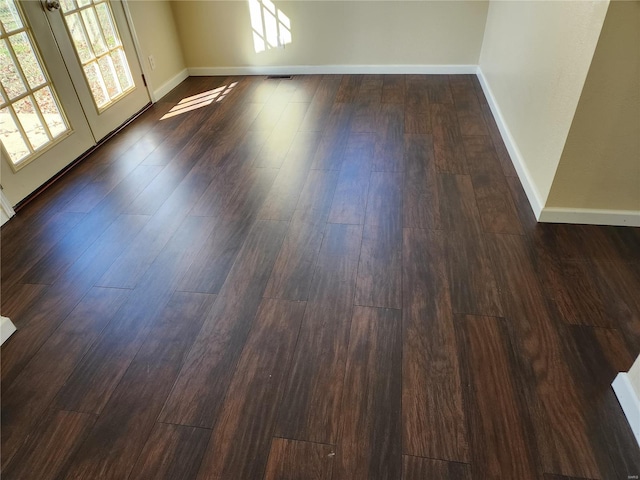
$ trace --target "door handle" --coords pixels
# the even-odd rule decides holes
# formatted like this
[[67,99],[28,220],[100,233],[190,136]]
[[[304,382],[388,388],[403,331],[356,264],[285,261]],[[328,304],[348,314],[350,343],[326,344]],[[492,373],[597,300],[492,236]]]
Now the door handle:
[[52,11],[61,9],[60,8],[60,4],[58,0],[45,0],[45,5],[47,9],[47,10]]

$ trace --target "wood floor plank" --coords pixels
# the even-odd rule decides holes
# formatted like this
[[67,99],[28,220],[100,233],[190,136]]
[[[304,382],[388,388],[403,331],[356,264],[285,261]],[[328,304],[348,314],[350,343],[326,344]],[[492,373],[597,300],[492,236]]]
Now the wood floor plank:
[[397,222],[382,226],[364,225],[363,237],[358,270],[355,298],[355,305],[392,308],[398,309],[402,308],[402,230]]
[[464,174],[468,172],[466,155],[462,143],[462,135],[454,106],[447,104],[433,104],[430,110],[430,114],[432,126],[436,169],[440,173]]
[[[640,346],[640,229],[537,223],[478,79],[472,75],[316,75],[287,78],[249,77],[191,77],[23,206],[0,230],[2,314],[10,316],[19,329],[2,347],[2,473],[13,478],[197,478],[360,478],[528,478],[576,478],[600,480],[636,475],[640,469],[635,441],[610,385],[617,371],[626,371]],[[188,317],[175,310],[172,323],[160,316],[174,298],[217,298],[210,310]],[[301,307],[308,303],[300,324],[274,306]],[[393,322],[358,321],[401,316],[400,340],[389,333]],[[185,103],[221,93],[217,101],[186,112]],[[384,380],[400,383],[401,409],[390,396]],[[395,359],[401,358],[402,371],[394,375]]]
[[363,134],[352,134],[349,139],[344,156],[329,217],[329,222],[334,223],[357,224],[363,224],[365,214],[371,168],[371,162],[375,148],[375,135],[365,133]]
[[51,287],[47,285],[31,284],[26,284],[16,283],[2,288],[1,298],[2,302],[1,309],[3,316],[10,318],[16,327],[21,328],[23,316],[28,309]]
[[366,75],[363,79],[354,102],[355,108],[351,125],[351,131],[357,133],[375,133],[377,129],[378,118],[380,114],[383,83],[382,75]]
[[84,219],[85,214],[79,213],[60,212],[53,215],[37,225],[24,225],[16,235],[5,234],[6,228],[11,226],[11,222],[2,228],[2,249],[1,254],[2,270],[1,275],[3,286],[13,284],[21,280],[25,273],[35,265],[56,245],[65,238],[78,223]]
[[471,480],[471,472],[469,464],[454,462],[450,462],[439,460],[409,456],[403,456],[403,471],[402,480],[426,480],[430,479],[453,480]]
[[361,238],[361,227],[352,225],[341,225],[329,224],[325,234],[308,301],[307,308],[294,356],[290,378],[280,409],[276,436],[332,444],[338,437],[339,416],[351,316]]
[[505,145],[493,115],[489,106],[485,104],[486,105],[481,105],[484,120],[486,125],[501,166],[503,173],[506,177],[517,177],[517,173],[508,151]]
[[135,288],[158,256],[176,233],[184,220],[185,215],[190,211],[193,205],[206,189],[213,178],[215,170],[211,168],[194,168],[147,223],[139,234],[120,255],[97,283],[98,286],[121,288]]
[[64,466],[65,462],[72,456],[88,433],[95,420],[95,416],[76,412],[58,411],[47,421],[41,425],[41,429],[34,433],[20,450],[9,466],[1,472],[4,479],[33,479],[52,480],[56,478]]
[[408,228],[439,228],[440,224],[439,202],[437,192],[437,183],[432,138],[428,135],[405,135],[405,151],[404,156],[405,166],[403,194],[403,227]]
[[172,238],[142,278],[137,288],[132,291],[130,297],[118,311],[115,319],[106,328],[101,338],[84,358],[82,363],[74,372],[60,393],[57,400],[58,405],[65,409],[90,413],[100,413],[104,407],[140,348],[149,332],[158,320],[157,315],[169,301],[180,279],[195,259],[205,239],[211,234],[212,224],[202,217],[187,217],[178,231]]
[[112,320],[120,305],[125,301],[129,292],[125,290],[93,288],[73,310],[56,331],[51,334],[14,382],[10,388],[3,388],[2,403],[2,441],[1,445],[3,466],[10,461],[22,442],[41,419],[47,408],[88,349],[96,341],[107,324]]
[[587,402],[588,407],[587,412],[592,442],[596,445],[595,452],[599,466],[604,478],[627,478],[640,473],[640,453],[636,447],[634,435],[624,417],[619,415],[620,407],[616,396],[610,386],[619,372],[625,372],[629,370],[635,358],[626,345],[624,337],[619,330],[602,328],[576,327],[571,326],[564,330],[571,366],[577,384]]
[[426,77],[427,83],[427,88],[430,104],[453,104],[454,102],[449,77],[445,75],[432,75]]
[[404,104],[405,86],[405,75],[383,75],[383,84],[381,102],[384,104]]
[[40,283],[51,284],[57,281],[71,265],[87,251],[123,211],[127,201],[124,191],[131,192],[135,195],[149,183],[159,171],[160,167],[140,167],[117,186],[93,211],[85,216],[54,249],[50,250],[48,255],[39,262],[22,277],[21,281],[25,283]]
[[267,298],[279,298],[293,300],[307,300],[318,254],[320,250],[331,201],[338,179],[337,172],[310,171],[308,177],[289,226],[283,245],[275,264],[264,294]]
[[341,82],[335,98],[335,103],[354,103],[357,98],[357,96],[364,78],[364,75],[358,74],[350,74],[342,76]]
[[245,345],[237,366],[218,420],[212,433],[210,443],[201,465],[198,479],[214,479],[231,478],[240,480],[261,478],[268,460],[270,446],[281,396],[285,386],[292,356],[306,304],[301,302],[265,299],[259,308],[254,325]]
[[395,104],[382,104],[378,118],[378,124],[376,130],[377,134],[375,152],[372,167],[372,171],[386,171],[399,172],[404,170],[404,124],[405,120],[403,106]]
[[349,137],[354,107],[350,104],[340,103],[336,102],[332,106],[326,122],[326,127],[323,131],[323,135],[313,160],[312,169],[323,170],[339,170],[340,168]]
[[265,220],[290,220],[296,207],[298,199],[308,177],[312,161],[320,139],[316,132],[298,132],[286,156],[277,176],[257,218]]
[[464,462],[469,461],[469,452],[456,341],[444,261],[444,237],[441,232],[428,230],[404,229],[403,254],[403,411],[403,448],[405,454]]
[[304,118],[308,105],[304,103],[289,103],[274,128],[274,130],[259,153],[253,165],[259,168],[279,168],[287,155],[298,130],[299,124]]
[[407,111],[423,113],[429,110],[429,97],[428,82],[424,76],[418,75],[405,75],[405,97],[404,104]]
[[16,378],[19,373],[40,347],[81,300],[101,275],[107,270],[124,246],[128,244],[147,221],[148,217],[122,215],[116,219],[87,251],[83,253],[55,284],[45,292],[28,308],[17,322],[21,327],[11,338],[19,341],[7,342],[2,349],[2,385],[6,390]]
[[510,190],[503,173],[492,143],[489,137],[475,136],[473,137],[464,137],[463,142],[467,158],[468,168],[471,175],[482,222],[485,232],[515,234],[522,234],[523,232]]
[[480,217],[476,204],[473,188],[470,177],[465,175],[444,175],[438,175],[438,194],[440,199],[442,226],[447,232],[447,240],[445,246],[447,271],[453,311],[459,313],[493,316],[502,316],[502,308],[499,289],[493,271],[493,267],[482,231]]
[[249,234],[252,224],[245,219],[230,218],[221,218],[216,223],[213,231],[202,247],[198,256],[198,261],[192,263],[180,282],[177,289],[181,291],[217,294],[222,287],[245,240]]
[[504,175],[493,144],[490,138],[482,136],[465,136],[458,141],[463,147],[467,157],[468,173],[473,176],[478,176],[483,174],[498,178]]
[[495,235],[489,245],[499,284],[502,290],[509,335],[513,340],[523,374],[520,384],[529,399],[528,406],[535,430],[540,458],[543,471],[572,476],[581,476],[591,478],[602,478],[589,436],[584,404],[581,395],[572,378],[564,354],[558,330],[544,297],[527,245],[522,237],[510,235]]
[[156,423],[134,468],[129,479],[134,480],[192,480],[196,475],[211,434],[210,430],[184,426]]
[[465,135],[489,135],[475,89],[471,75],[450,75],[449,80],[459,122],[461,131]]
[[306,132],[311,131],[322,132],[328,124],[334,101],[343,76],[337,75],[323,75],[304,118],[298,130]]
[[535,480],[539,478],[534,453],[535,438],[530,438],[528,434],[530,423],[524,410],[527,399],[523,397],[514,379],[518,375],[508,334],[502,324],[503,320],[493,317],[459,316],[456,320],[459,334],[459,342],[465,381],[465,399],[469,420],[471,455],[471,469],[475,477],[500,479],[504,478],[531,479]]
[[319,444],[278,438],[274,438],[272,444],[268,463],[263,480],[331,480],[333,464],[335,453],[333,447],[329,445]]
[[335,470],[332,478],[353,480],[400,479],[402,467],[401,430],[401,313],[397,310],[355,307],[352,318],[345,378],[346,388],[342,399],[341,420],[341,433]]
[[141,452],[174,381],[179,373],[183,360],[196,337],[216,296],[178,292],[173,295],[163,311],[159,312],[159,318],[118,385],[85,441],[65,470],[64,479],[117,479],[128,478]]
[[249,234],[222,288],[215,304],[205,321],[204,325],[189,354],[160,416],[160,421],[209,428],[213,427],[218,416],[237,361],[252,325],[271,271],[283,241],[288,224],[284,222],[258,221]]

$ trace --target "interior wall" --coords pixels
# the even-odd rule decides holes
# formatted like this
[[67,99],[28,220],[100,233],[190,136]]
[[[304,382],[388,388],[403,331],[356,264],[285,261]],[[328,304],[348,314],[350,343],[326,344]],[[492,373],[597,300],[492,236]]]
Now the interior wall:
[[640,212],[640,1],[611,1],[596,50],[548,199],[547,206],[576,209],[604,209]]
[[[296,1],[274,1],[275,7],[290,20],[291,42],[280,48],[268,48],[256,53],[249,1],[185,1],[171,2],[187,67],[192,68],[264,66],[351,65],[477,65],[479,57],[488,7],[488,1]],[[262,16],[268,17],[269,0],[262,0],[262,7],[258,1],[258,24],[262,23]]]
[[[141,52],[139,52],[144,66],[150,91],[161,93],[171,85],[172,81],[183,72],[186,77],[185,65],[180,42],[169,1],[163,0],[131,0],[127,3]],[[155,69],[151,68],[148,56],[153,55],[155,62]]]
[[499,110],[521,158],[513,160],[520,162],[525,176],[521,181],[529,184],[536,198],[531,201],[536,211],[545,205],[568,134],[605,17],[609,0],[583,1],[534,1],[494,1],[490,3],[479,65]]

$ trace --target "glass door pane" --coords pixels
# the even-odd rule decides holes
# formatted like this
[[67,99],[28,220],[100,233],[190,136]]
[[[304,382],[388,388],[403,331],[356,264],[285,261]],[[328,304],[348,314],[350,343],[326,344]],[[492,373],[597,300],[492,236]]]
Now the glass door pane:
[[62,5],[64,21],[71,37],[76,54],[81,64],[85,79],[90,89],[93,99],[98,111],[104,110],[132,90],[135,86],[117,26],[109,2],[105,0],[63,0]]
[[35,46],[33,37],[19,5],[15,0],[0,0],[0,139],[14,171],[24,166],[71,130],[47,71]]

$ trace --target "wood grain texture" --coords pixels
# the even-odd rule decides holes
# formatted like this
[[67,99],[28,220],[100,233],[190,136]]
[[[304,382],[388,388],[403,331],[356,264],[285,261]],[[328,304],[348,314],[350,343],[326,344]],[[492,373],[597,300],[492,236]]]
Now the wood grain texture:
[[2,455],[3,465],[10,460],[24,439],[41,418],[56,395],[92,344],[99,338],[102,331],[112,319],[120,306],[127,298],[129,292],[121,290],[93,288],[83,299],[40,348],[10,388],[3,389],[2,402]]
[[515,347],[523,374],[520,384],[529,399],[528,409],[533,421],[543,471],[573,476],[600,478],[600,472],[589,436],[584,403],[566,362],[559,333],[544,296],[531,259],[531,253],[522,237],[509,235],[495,235],[489,244],[499,283],[503,292],[510,336],[515,339]]
[[405,75],[383,75],[383,82],[381,102],[384,104],[404,104],[405,86]]
[[490,479],[514,478],[521,479],[538,479],[539,475],[535,461],[534,438],[529,438],[529,422],[524,409],[527,399],[523,397],[514,379],[519,373],[514,368],[513,352],[505,329],[502,324],[503,320],[493,317],[460,316],[456,319],[460,334],[459,338],[466,389],[465,394],[469,423],[471,451],[471,470],[475,476]]
[[401,105],[393,104],[382,104],[377,118],[375,151],[372,166],[372,171],[386,171],[399,172],[404,170],[404,132],[405,128],[404,119],[404,110]]
[[609,386],[618,374],[629,370],[635,358],[627,346],[623,335],[618,330],[577,326],[564,329],[565,346],[576,383],[587,403],[587,415],[591,441],[596,447],[594,452],[603,478],[628,478],[640,473],[640,460],[635,444],[635,437],[625,419],[619,415],[619,405],[616,395]]
[[252,325],[271,271],[285,234],[287,222],[257,221],[237,258],[235,263],[187,358],[160,416],[161,421],[172,423],[212,428],[216,420],[233,373],[233,367],[237,361]]
[[461,131],[465,135],[488,135],[488,132],[472,78],[472,75],[450,75],[449,80]]
[[147,338],[104,408],[104,414],[99,417],[87,438],[64,472],[64,479],[116,479],[127,478],[132,471],[182,365],[183,361],[215,299],[212,295],[179,293],[173,295],[167,306],[159,315],[159,320]]
[[[190,77],[26,205],[1,228],[1,309],[19,328],[2,347],[2,474],[11,478],[197,478],[378,478],[498,478],[553,475],[602,480],[637,474],[640,454],[610,385],[617,371],[626,371],[640,346],[640,229],[537,223],[480,86],[475,76],[383,75],[312,75],[283,80],[258,77]],[[224,87],[225,100],[162,119],[178,102]],[[201,299],[216,296],[212,308],[189,308]],[[388,332],[401,317],[400,340]],[[390,392],[399,383],[402,411]],[[404,455],[399,473],[397,451]]]
[[433,459],[409,456],[405,455],[403,458],[403,471],[402,480],[427,480],[431,479],[452,480],[471,480],[471,474],[470,465],[463,463],[442,461]]
[[159,313],[168,303],[177,283],[196,256],[203,241],[211,234],[212,225],[201,218],[188,217],[142,278],[139,285],[131,294],[104,331],[100,339],[85,356],[82,362],[70,377],[58,396],[57,404],[65,409],[98,414],[102,410],[143,343],[151,328],[156,324]]
[[486,125],[501,166],[503,173],[506,177],[518,177],[512,160],[505,145],[500,132],[494,119],[489,105],[485,104],[480,106],[481,108]]
[[402,466],[401,435],[401,313],[397,310],[355,307],[352,318],[345,378],[346,387],[342,400],[340,441],[333,479],[366,480],[400,478]]
[[323,129],[323,135],[313,160],[312,169],[323,170],[339,170],[342,163],[344,153],[346,148],[350,133],[350,128],[354,107],[350,104],[346,103],[334,103],[326,121],[326,128]]
[[121,253],[96,284],[100,286],[122,288],[135,288],[150,267],[183,223],[185,216],[204,192],[212,180],[216,170],[212,168],[202,167],[195,167],[167,199],[140,232]]
[[439,200],[437,193],[437,182],[434,158],[432,137],[428,135],[405,135],[405,150],[404,157],[405,165],[403,195],[403,227],[408,228],[424,228],[437,229],[440,225]]
[[364,133],[362,134],[351,134],[345,152],[328,221],[332,223],[363,224],[365,214],[371,168],[371,162],[375,147],[375,135]]
[[278,438],[274,438],[272,444],[268,463],[264,477],[265,480],[331,480],[335,453],[334,448],[329,445],[311,443]]
[[310,171],[304,189],[299,200],[282,247],[275,264],[265,291],[264,296],[271,298],[280,298],[292,300],[307,300],[318,254],[321,246],[332,197],[336,187],[338,177],[336,172]]
[[31,435],[7,468],[3,468],[2,475],[4,479],[35,479],[52,480],[56,478],[63,468],[66,461],[71,458],[93,425],[96,418],[92,415],[74,412],[59,411],[52,415]]
[[131,240],[147,221],[148,217],[122,215],[106,229],[93,246],[79,257],[76,261],[55,284],[46,290],[17,320],[20,330],[14,334],[13,338],[19,338],[21,341],[7,343],[2,349],[2,387],[7,389],[19,373],[46,340],[69,314],[113,261],[118,252]]
[[403,448],[405,454],[465,462],[469,461],[469,452],[458,357],[444,258],[444,237],[441,232],[415,229],[405,229],[403,243],[403,386]]
[[456,115],[455,109],[453,105],[443,104],[432,104],[430,111],[430,115],[432,127],[436,169],[440,173],[444,173],[463,174],[467,173],[467,162],[463,145],[462,144],[462,136]]
[[465,175],[443,175],[438,175],[438,194],[440,199],[442,227],[447,231],[446,236],[445,248],[447,271],[453,311],[457,313],[496,316],[502,315],[500,294],[479,219],[479,215],[475,200],[474,192],[470,177]]
[[323,241],[294,357],[288,385],[280,409],[276,435],[281,437],[332,444],[338,439],[339,417],[351,317],[357,270],[357,256],[360,248],[361,228],[353,225],[329,225]]
[[251,479],[260,478],[266,466],[278,408],[286,382],[292,356],[306,304],[301,302],[265,299],[259,308],[254,325],[238,363],[217,423],[212,433],[210,443],[201,465],[198,479]]
[[320,139],[316,132],[300,132],[295,137],[266,199],[257,218],[268,220],[291,220],[298,199],[308,177],[312,160]]
[[190,480],[195,478],[211,434],[210,430],[184,426],[156,423],[134,468],[130,477],[131,480]]

